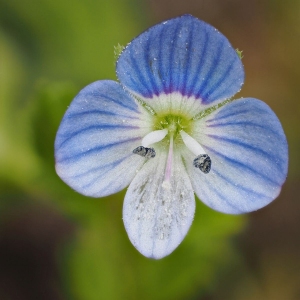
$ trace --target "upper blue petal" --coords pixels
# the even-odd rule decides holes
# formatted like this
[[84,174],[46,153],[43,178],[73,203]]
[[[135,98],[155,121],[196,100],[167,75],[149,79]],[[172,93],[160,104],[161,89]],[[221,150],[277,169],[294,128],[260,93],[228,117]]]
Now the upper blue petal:
[[264,102],[251,98],[246,98],[233,101],[198,122],[194,135],[211,158],[212,164],[210,173],[204,174],[192,165],[193,156],[189,153],[185,154],[186,165],[196,194],[207,205],[216,210],[227,213],[242,213],[256,210],[268,204],[278,196],[287,175],[288,165],[288,150],[286,138],[280,123],[273,111]]
[[215,104],[220,101],[231,97],[240,90],[244,80],[244,73],[242,63],[236,52],[232,47],[226,37],[210,25],[190,15],[185,15],[159,24],[150,28],[132,41],[121,54],[117,63],[117,75],[121,83],[131,91],[145,98],[151,98],[162,93],[168,94],[174,92],[178,92],[185,96],[193,96],[201,100],[204,105]]
[[123,89],[121,85],[113,81],[99,81],[91,84],[83,89],[75,98],[68,109],[60,125],[55,142],[56,171],[61,178],[75,190],[85,195],[97,197],[105,196],[119,191],[127,186],[143,163],[143,158],[132,154],[132,150],[141,144],[141,140],[145,133],[146,124],[140,118],[140,112],[136,103]]

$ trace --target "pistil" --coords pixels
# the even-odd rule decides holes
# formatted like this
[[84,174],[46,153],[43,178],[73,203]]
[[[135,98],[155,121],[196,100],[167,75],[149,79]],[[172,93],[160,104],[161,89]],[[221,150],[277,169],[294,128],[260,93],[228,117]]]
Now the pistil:
[[164,180],[162,184],[162,187],[166,189],[170,189],[171,188],[171,184],[170,181],[172,172],[173,154],[173,134],[171,134],[170,138],[170,142],[168,155],[167,160],[165,171],[165,175]]

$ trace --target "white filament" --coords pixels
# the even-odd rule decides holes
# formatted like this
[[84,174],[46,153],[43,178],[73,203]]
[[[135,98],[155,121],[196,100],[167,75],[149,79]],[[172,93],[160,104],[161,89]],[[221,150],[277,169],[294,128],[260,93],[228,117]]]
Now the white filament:
[[163,130],[159,130],[153,131],[146,135],[142,140],[142,145],[143,147],[147,147],[152,144],[156,143],[162,140],[167,135],[168,131],[167,129],[161,129]]
[[197,156],[198,156],[201,154],[206,154],[206,153],[200,144],[193,138],[184,131],[182,130],[181,129],[180,134],[181,136],[183,141],[186,146],[191,152]]

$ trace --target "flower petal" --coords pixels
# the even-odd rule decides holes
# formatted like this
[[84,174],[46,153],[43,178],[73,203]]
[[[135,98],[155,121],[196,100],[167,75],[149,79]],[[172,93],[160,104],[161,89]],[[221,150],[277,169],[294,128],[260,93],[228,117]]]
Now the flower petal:
[[185,15],[159,24],[150,28],[132,41],[121,54],[117,63],[117,75],[121,83],[133,93],[140,97],[145,98],[145,102],[152,103],[148,99],[158,95],[178,92],[184,96],[193,97],[200,100],[203,105],[215,104],[234,95],[242,86],[244,79],[244,73],[242,63],[236,52],[232,47],[226,37],[210,25],[190,15]]
[[126,194],[123,209],[123,217],[126,230],[130,239],[133,244],[143,255],[157,259],[161,258],[169,254],[178,246],[185,236],[192,222],[195,209],[195,204],[194,195],[190,181],[184,168],[182,160],[178,154],[174,154],[173,160],[172,176],[170,182],[170,188],[162,186],[164,180],[167,157],[167,151],[159,151],[157,155],[154,159],[148,161],[138,173],[130,185]]
[[287,142],[281,125],[275,114],[266,104],[259,100],[248,98],[233,101],[198,122],[193,136],[200,142],[212,161],[210,174],[205,174],[192,166],[194,155],[187,151],[184,155],[187,169],[191,179],[192,185],[198,197],[206,204],[212,208],[221,212],[237,214],[256,210],[268,204],[278,196],[287,175],[288,153]]
[[149,132],[147,114],[143,115],[142,122],[140,109],[135,102],[123,89],[121,85],[113,81],[98,81],[87,86],[75,97],[64,117],[57,133],[55,145],[56,171],[61,178],[75,190],[85,195],[96,197],[102,197],[120,191],[130,183],[139,168],[143,165],[145,159],[133,154],[132,150],[141,144],[142,137]]

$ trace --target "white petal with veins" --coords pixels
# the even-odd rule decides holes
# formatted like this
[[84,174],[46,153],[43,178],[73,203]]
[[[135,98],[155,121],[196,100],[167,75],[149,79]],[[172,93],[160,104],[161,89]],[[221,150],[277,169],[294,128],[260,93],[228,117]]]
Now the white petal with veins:
[[173,162],[172,171],[169,188],[165,188],[163,184],[165,177],[165,171],[167,159],[167,151],[159,150],[156,158],[148,161],[138,173],[130,185],[126,194],[123,209],[123,217],[126,230],[132,243],[143,255],[157,259],[161,258],[171,253],[180,243],[188,232],[194,216],[195,206],[194,193],[190,181],[186,172],[180,154],[175,152],[173,156]]

